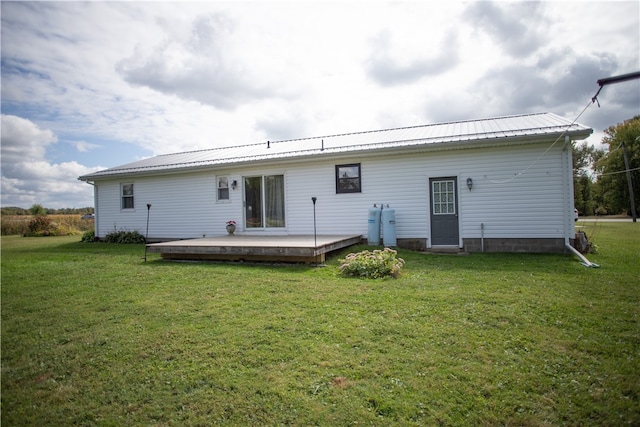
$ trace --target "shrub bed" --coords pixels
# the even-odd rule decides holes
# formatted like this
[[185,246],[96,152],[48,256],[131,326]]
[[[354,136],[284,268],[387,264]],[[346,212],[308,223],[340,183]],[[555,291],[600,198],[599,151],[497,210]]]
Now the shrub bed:
[[104,241],[110,243],[133,244],[143,244],[146,240],[144,236],[137,231],[130,231],[120,230],[109,233],[105,236]]
[[364,251],[347,255],[345,259],[340,260],[340,268],[342,275],[346,276],[370,278],[381,278],[387,276],[398,277],[404,264],[404,260],[397,257],[397,251],[389,248],[384,248],[384,250]]

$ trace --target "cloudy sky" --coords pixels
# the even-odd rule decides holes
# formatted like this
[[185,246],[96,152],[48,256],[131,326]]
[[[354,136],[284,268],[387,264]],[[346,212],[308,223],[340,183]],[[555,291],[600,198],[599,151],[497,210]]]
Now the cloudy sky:
[[[364,1],[195,2],[1,2],[2,206],[30,207],[34,202],[52,208],[93,206],[93,188],[77,180],[80,175],[159,154],[294,138],[527,113],[552,112],[572,120],[589,104],[598,87],[595,80],[640,70],[640,2],[483,2],[430,1],[392,2]],[[640,81],[635,81],[605,87],[599,96],[600,106],[592,104],[578,120],[596,131],[589,141],[598,145],[604,129],[640,113]]]

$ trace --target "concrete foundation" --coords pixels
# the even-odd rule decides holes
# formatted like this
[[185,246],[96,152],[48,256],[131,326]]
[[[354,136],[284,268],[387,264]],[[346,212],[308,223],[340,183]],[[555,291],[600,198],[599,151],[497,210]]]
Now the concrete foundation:
[[560,238],[515,238],[511,239],[493,238],[485,238],[483,243],[481,238],[463,238],[464,250],[467,252],[482,252],[484,245],[484,252],[499,252],[522,253],[569,253],[566,248],[564,239]]

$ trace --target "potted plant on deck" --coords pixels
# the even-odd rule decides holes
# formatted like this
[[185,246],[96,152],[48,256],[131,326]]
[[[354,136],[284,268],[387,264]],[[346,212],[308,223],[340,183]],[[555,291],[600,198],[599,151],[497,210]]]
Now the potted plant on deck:
[[235,233],[236,226],[236,222],[233,220],[229,220],[226,224],[226,229],[228,233],[228,234],[233,235],[234,231]]

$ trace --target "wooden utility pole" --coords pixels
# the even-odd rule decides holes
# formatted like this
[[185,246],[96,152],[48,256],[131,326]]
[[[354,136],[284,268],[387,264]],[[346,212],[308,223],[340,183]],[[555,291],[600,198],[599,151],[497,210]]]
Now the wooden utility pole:
[[[640,71],[622,75],[605,78],[597,80],[597,84],[601,87],[591,101],[596,101],[598,95],[605,85],[613,84],[631,80],[640,79]],[[622,142],[623,155],[627,179],[628,183],[630,203],[633,222],[636,222],[636,215],[634,195],[633,187],[632,183],[628,158],[626,148],[624,142]]]
[[633,222],[636,222],[636,217],[637,219],[636,213],[634,195],[634,191],[632,183],[628,157],[626,149],[624,142],[622,142],[623,155],[626,173],[628,184],[630,201],[631,211]]

